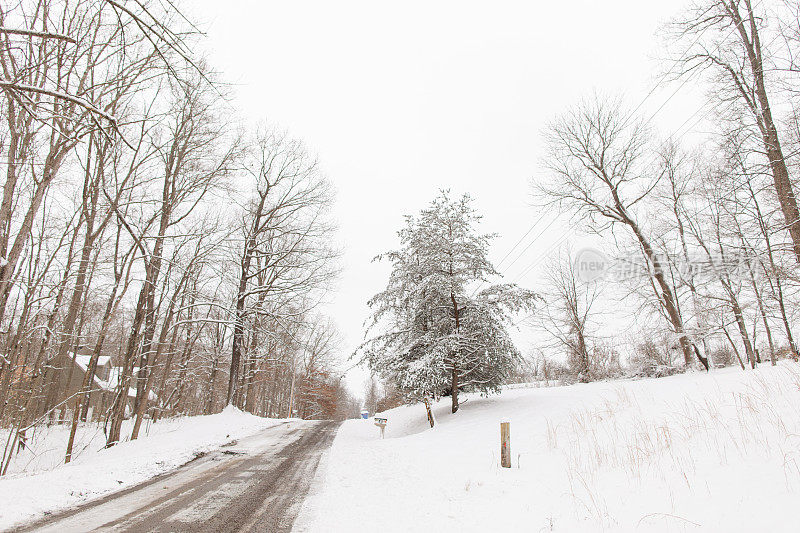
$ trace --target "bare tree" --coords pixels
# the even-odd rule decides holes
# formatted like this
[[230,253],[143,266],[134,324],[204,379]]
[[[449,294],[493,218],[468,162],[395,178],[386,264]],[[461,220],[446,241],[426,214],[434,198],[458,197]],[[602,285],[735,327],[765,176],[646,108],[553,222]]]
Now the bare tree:
[[691,225],[693,236],[705,254],[714,276],[723,290],[724,297],[717,296],[715,291],[710,292],[710,298],[726,301],[730,307],[730,311],[739,330],[747,358],[754,369],[756,362],[753,345],[747,329],[741,297],[743,289],[743,280],[738,270],[731,271],[734,266],[740,266],[741,256],[733,257],[722,229],[730,223],[728,218],[724,216],[723,208],[724,203],[717,189],[712,188],[709,193],[706,221],[712,235],[708,239],[697,222]]
[[[91,0],[60,2],[43,0],[35,6],[18,5],[12,10],[0,9],[0,26],[17,25],[25,31],[0,31],[0,86],[7,104],[5,116],[9,134],[9,145],[6,151],[6,178],[0,210],[0,254],[4,259],[0,268],[0,322],[3,318],[13,284],[13,276],[47,192],[78,144],[93,132],[110,137],[108,121],[117,127],[118,121],[114,116],[139,88],[151,66],[154,52],[141,50],[142,37],[128,36],[127,27],[114,12]],[[14,201],[24,189],[31,189],[30,199],[22,204]],[[44,32],[29,31],[42,27]]]
[[157,155],[162,175],[159,194],[155,195],[155,235],[147,235],[133,231],[131,237],[138,241],[143,254],[145,277],[141,287],[123,361],[123,374],[119,384],[108,436],[108,446],[118,442],[134,361],[138,358],[137,394],[136,403],[148,403],[144,393],[151,368],[152,347],[156,328],[156,297],[166,244],[172,231],[191,215],[200,202],[212,188],[220,185],[219,181],[229,173],[238,154],[238,141],[226,142],[220,111],[214,104],[214,95],[204,79],[198,77],[186,82],[173,85],[173,103],[159,136],[152,136],[153,151]]
[[755,126],[760,134],[764,153],[771,170],[775,192],[783,214],[785,226],[791,236],[795,258],[800,263],[800,213],[784,155],[779,129],[773,116],[770,72],[774,72],[772,51],[763,39],[767,17],[766,9],[758,4],[755,8],[751,0],[704,0],[671,25],[676,39],[683,43],[690,43],[680,55],[681,75],[688,76],[697,70],[711,71],[715,85],[714,96],[726,105],[736,104],[743,112],[738,117],[750,116],[748,121],[735,120],[733,128]]
[[[131,439],[137,438],[145,418],[213,412],[235,393],[235,404],[260,415],[284,416],[295,404],[306,417],[339,416],[351,402],[336,373],[334,333],[315,312],[336,270],[328,214],[332,195],[316,164],[300,143],[276,132],[261,131],[245,155],[239,129],[230,127],[232,110],[227,108],[215,76],[190,50],[196,28],[170,2],[101,0],[24,0],[0,8],[0,94],[3,102],[0,155],[6,163],[0,214],[0,423],[9,430],[0,466],[0,476],[7,471],[17,443],[36,425],[71,422],[65,461],[70,462],[82,423],[105,421],[108,446],[118,443],[124,419],[134,416]],[[233,369],[226,396],[226,367]],[[233,255],[240,272],[229,269]]]
[[539,324],[553,339],[557,347],[565,351],[570,368],[580,381],[586,382],[591,380],[594,368],[591,361],[592,339],[589,322],[594,312],[594,306],[599,296],[602,282],[598,280],[586,281],[580,279],[576,256],[567,248],[553,259],[547,267],[545,277],[547,282],[548,290],[544,297],[547,303],[539,313]]
[[650,142],[649,132],[641,123],[626,120],[620,102],[604,102],[597,95],[593,100],[585,101],[551,124],[547,138],[549,152],[545,163],[552,175],[551,180],[540,185],[539,189],[545,198],[589,221],[592,229],[597,232],[621,226],[629,231],[650,266],[654,293],[683,351],[685,364],[690,365],[696,356],[707,370],[708,362],[698,351],[685,330],[673,289],[666,277],[666,268],[637,216],[637,206],[650,195],[663,176],[665,170],[645,159],[645,152]]
[[[273,130],[261,130],[252,144],[244,169],[254,189],[250,201],[245,205],[240,228],[242,243],[236,253],[239,270],[234,306],[233,331],[227,404],[241,404],[241,368],[247,318],[254,314],[265,314],[275,320],[295,320],[316,304],[315,298],[305,298],[326,285],[332,275],[331,260],[337,255],[325,238],[332,228],[326,223],[326,213],[331,201],[329,189],[318,168],[317,162],[308,155],[301,143]],[[303,305],[284,305],[282,310],[270,305],[273,298],[284,299],[288,297]],[[263,293],[271,298],[262,298]],[[256,305],[252,307],[253,297]]]

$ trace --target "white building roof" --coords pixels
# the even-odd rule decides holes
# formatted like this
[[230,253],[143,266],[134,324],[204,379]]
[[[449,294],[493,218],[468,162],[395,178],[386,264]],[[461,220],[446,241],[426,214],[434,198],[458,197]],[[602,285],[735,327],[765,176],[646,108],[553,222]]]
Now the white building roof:
[[[78,364],[82,369],[87,370],[91,359],[91,355],[78,355],[74,357],[77,365]],[[110,363],[111,357],[109,356],[105,356],[101,355],[98,359],[97,364],[98,367],[105,366]]]
[[[110,391],[115,391],[119,382],[120,372],[120,367],[111,367],[109,373],[108,380],[102,380],[95,374],[94,381],[95,386],[103,390]],[[85,372],[87,372],[91,356],[85,355],[76,355],[75,360],[76,364]],[[98,367],[106,365],[110,362],[110,356],[100,356],[98,359]],[[128,391],[128,397],[132,398],[136,398],[136,387],[131,387]],[[157,401],[157,395],[151,390],[148,396],[150,401]],[[131,375],[136,376],[140,367],[134,367]]]

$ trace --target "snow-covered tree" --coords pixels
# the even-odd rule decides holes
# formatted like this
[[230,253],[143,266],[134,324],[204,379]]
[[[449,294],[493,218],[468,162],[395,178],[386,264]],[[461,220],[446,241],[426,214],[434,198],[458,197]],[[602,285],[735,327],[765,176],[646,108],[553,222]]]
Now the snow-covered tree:
[[387,288],[369,301],[373,313],[368,332],[375,334],[359,349],[371,369],[410,397],[425,399],[448,394],[452,395],[452,413],[458,410],[458,390],[497,391],[519,354],[506,329],[514,314],[532,309],[535,294],[511,284],[487,285],[491,280],[500,276],[488,259],[488,248],[493,235],[478,233],[477,226],[482,218],[472,208],[469,194],[453,200],[447,191],[443,192],[417,216],[407,216],[405,226],[399,233],[401,249],[378,256],[377,260],[390,260],[393,267]]

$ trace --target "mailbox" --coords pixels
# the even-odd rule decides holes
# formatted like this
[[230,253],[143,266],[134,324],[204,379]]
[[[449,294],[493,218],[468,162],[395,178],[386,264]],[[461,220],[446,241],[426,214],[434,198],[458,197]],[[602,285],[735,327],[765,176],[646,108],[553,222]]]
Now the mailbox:
[[384,418],[376,417],[374,419],[374,423],[378,428],[379,426],[380,430],[381,438],[384,438],[385,430],[386,424],[387,426],[388,419]]

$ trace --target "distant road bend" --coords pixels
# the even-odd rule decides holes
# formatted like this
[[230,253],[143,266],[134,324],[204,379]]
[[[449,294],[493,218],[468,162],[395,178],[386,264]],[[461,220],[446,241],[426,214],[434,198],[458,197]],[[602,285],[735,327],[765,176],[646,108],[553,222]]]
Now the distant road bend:
[[291,422],[271,428],[214,452],[209,453],[172,472],[74,509],[26,526],[15,531],[55,532],[59,533],[101,531],[156,532],[286,532],[290,530],[308,492],[323,453],[330,447],[339,425],[331,421]]

